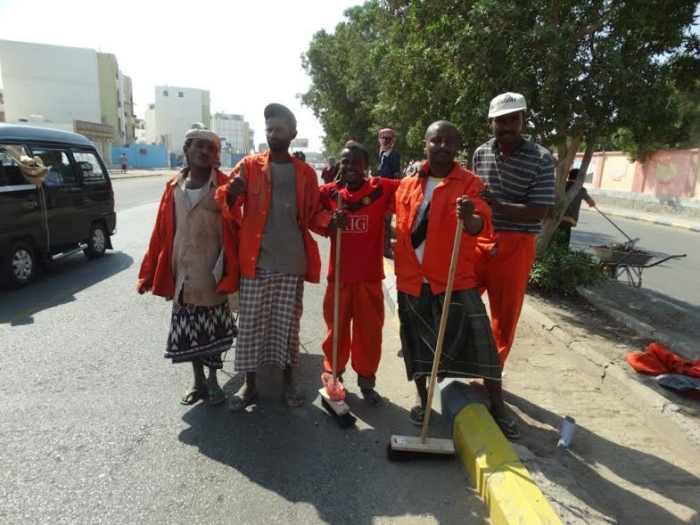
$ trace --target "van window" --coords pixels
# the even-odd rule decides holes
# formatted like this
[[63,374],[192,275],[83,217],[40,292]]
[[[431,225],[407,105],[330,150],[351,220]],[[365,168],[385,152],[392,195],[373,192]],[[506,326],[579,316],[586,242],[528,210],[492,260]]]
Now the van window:
[[94,153],[73,151],[73,156],[77,163],[82,173],[84,183],[89,184],[95,184],[104,183],[107,178],[97,157]]
[[13,147],[14,152],[20,156],[28,154],[23,146],[11,145],[13,146],[0,144],[0,186],[11,186],[29,184],[21,172],[18,164],[8,153],[6,148]]
[[68,156],[66,152],[61,150],[43,150],[33,149],[34,155],[40,157],[43,163],[48,169],[44,181],[45,186],[59,186],[76,185],[78,182],[76,175],[72,167]]

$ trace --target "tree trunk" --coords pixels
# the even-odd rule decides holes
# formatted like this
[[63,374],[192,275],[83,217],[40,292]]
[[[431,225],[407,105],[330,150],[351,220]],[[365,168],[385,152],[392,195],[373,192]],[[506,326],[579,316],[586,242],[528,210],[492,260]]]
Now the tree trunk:
[[[586,147],[580,168],[579,175],[576,182],[568,192],[565,192],[565,188],[566,182],[570,168],[573,164],[577,147],[574,150],[572,145],[564,156],[560,156],[557,162],[556,171],[557,197],[554,205],[542,221],[542,229],[537,239],[537,253],[540,254],[545,252],[549,247],[563,215],[567,208],[583,185],[588,167],[593,154],[596,140],[593,135],[586,140]],[[581,142],[579,137],[578,144]]]

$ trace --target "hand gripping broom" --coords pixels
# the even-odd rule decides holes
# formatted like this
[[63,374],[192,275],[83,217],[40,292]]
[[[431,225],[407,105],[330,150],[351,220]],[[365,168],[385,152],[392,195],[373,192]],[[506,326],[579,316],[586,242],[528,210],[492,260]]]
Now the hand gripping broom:
[[415,459],[434,458],[450,459],[455,453],[454,443],[451,439],[427,438],[428,430],[432,408],[432,403],[440,361],[451,300],[463,228],[463,221],[458,219],[445,293],[432,369],[430,377],[428,395],[422,430],[421,437],[392,435],[387,450],[387,456],[390,461],[406,461]]
[[[341,228],[336,227],[336,237],[334,279],[334,301],[333,324],[332,355],[332,374],[324,372],[321,377],[324,387],[319,390],[322,404],[329,414],[336,419],[340,427],[344,429],[349,428],[355,424],[356,419],[350,412],[348,405],[344,401],[346,392],[342,383],[337,376],[338,327],[339,321],[340,268],[341,242],[342,232]],[[337,209],[340,210],[342,206],[342,196],[338,190],[337,203]]]

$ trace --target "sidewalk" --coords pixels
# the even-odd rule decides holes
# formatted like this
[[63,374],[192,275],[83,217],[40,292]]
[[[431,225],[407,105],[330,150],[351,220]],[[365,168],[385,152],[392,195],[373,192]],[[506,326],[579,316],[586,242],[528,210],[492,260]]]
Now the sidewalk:
[[656,296],[653,292],[641,288],[637,289],[624,282],[610,281],[602,285],[591,288],[580,288],[579,293],[598,309],[604,312],[621,324],[650,340],[659,342],[668,347],[675,353],[690,360],[700,359],[700,315]]
[[[700,411],[695,400],[686,401],[673,394],[660,392],[652,378],[635,374],[624,360],[625,353],[644,350],[643,342],[636,334],[613,324],[584,301],[569,308],[551,304],[542,299],[528,296],[504,381],[504,398],[516,414],[522,437],[511,446],[563,523],[618,523],[655,524],[695,523],[699,518],[697,503],[700,492],[700,460],[696,452],[700,444]],[[524,474],[516,469],[501,470],[493,464],[499,454],[486,441],[480,455],[492,467],[484,471],[467,466],[467,470],[481,473],[474,481],[478,486],[484,483],[504,484],[508,476],[520,477]],[[568,415],[576,419],[576,432],[569,451],[560,452],[556,446],[563,418]],[[383,286],[390,310],[395,310],[396,294],[392,261],[385,260],[387,276]],[[478,424],[454,431],[458,450],[462,434],[477,432]]]
[[[648,212],[642,212],[631,209],[603,204],[598,204],[597,207],[606,214],[611,216],[652,223],[696,232],[700,232],[700,220],[687,219],[677,215]],[[580,211],[595,213],[595,209],[583,206]]]
[[113,169],[109,169],[109,175],[112,180],[115,180],[131,178],[138,178],[160,176],[171,176],[177,172],[177,169],[169,168],[139,169],[129,169],[126,174],[122,173],[120,168],[115,168]]

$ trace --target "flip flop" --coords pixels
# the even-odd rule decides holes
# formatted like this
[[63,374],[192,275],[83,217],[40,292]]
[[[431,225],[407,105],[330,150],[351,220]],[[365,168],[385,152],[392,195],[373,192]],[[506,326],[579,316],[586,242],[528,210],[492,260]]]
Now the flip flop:
[[289,407],[293,408],[298,407],[304,404],[305,400],[305,394],[299,389],[297,389],[292,392],[285,393],[285,399]]
[[414,406],[410,411],[409,419],[411,423],[418,426],[422,426],[424,422],[425,416],[425,410],[419,406]]
[[500,429],[506,438],[514,440],[519,438],[520,435],[517,424],[513,419],[503,418],[505,417],[500,417],[495,420]]
[[189,406],[193,405],[200,400],[203,399],[206,391],[205,389],[192,387],[184,392],[180,400],[180,404],[185,406]]
[[382,406],[385,402],[385,400],[376,390],[372,389],[360,389],[364,399],[373,407],[378,407]]
[[217,405],[225,401],[226,399],[225,393],[222,388],[218,385],[214,386],[208,386],[207,389],[208,397],[208,401],[210,405]]
[[248,391],[246,392],[245,396],[240,396],[239,394],[235,394],[231,399],[229,404],[229,408],[234,411],[239,411],[244,409],[256,398],[257,394],[256,390]]

